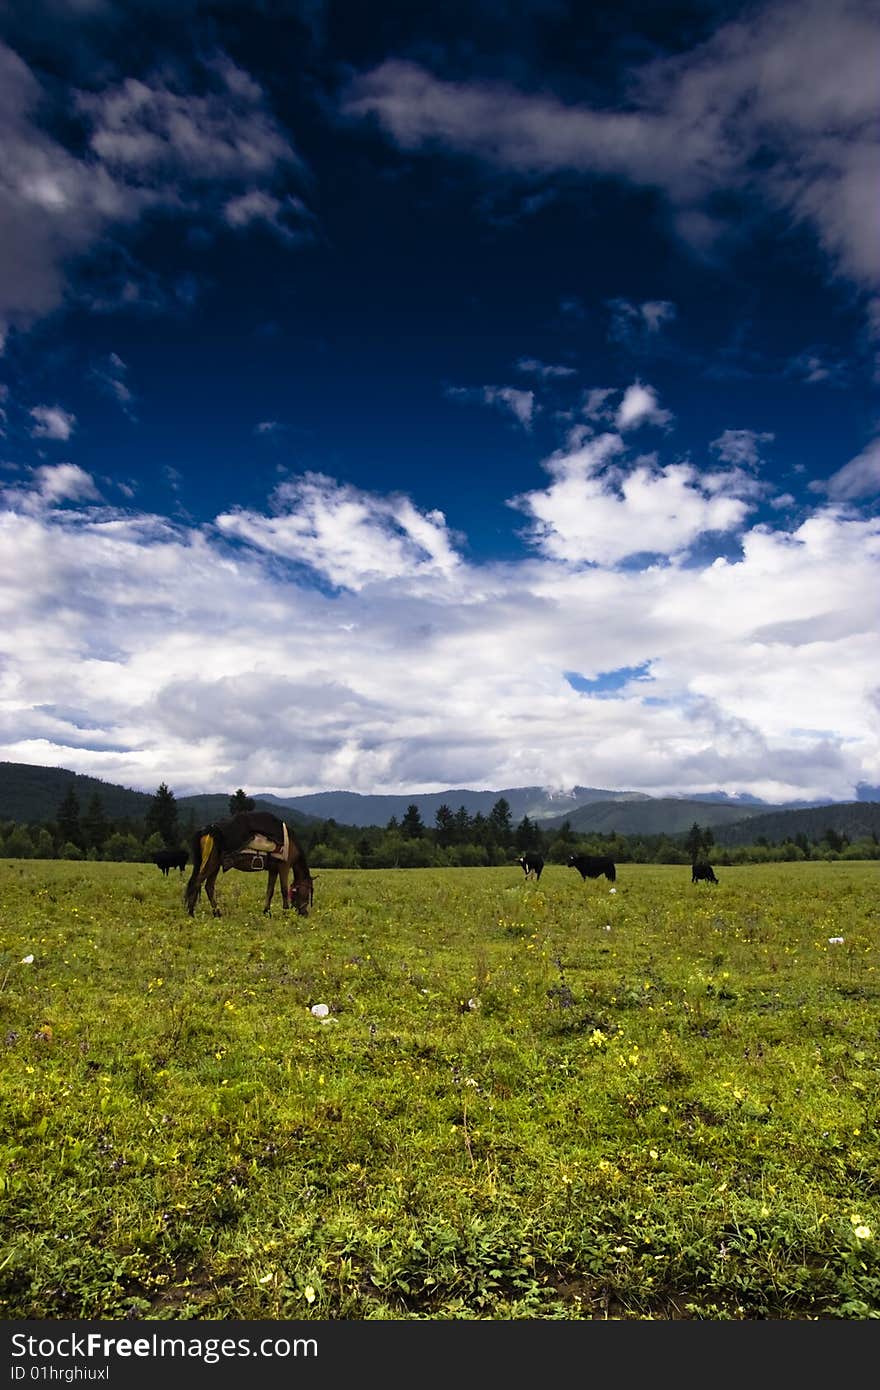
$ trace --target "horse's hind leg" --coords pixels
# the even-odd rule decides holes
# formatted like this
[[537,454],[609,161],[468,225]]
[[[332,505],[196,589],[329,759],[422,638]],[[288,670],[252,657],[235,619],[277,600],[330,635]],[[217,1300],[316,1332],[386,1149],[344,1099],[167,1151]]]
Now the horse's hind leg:
[[290,907],[289,872],[289,867],[286,863],[279,865],[280,886],[283,904],[283,908],[287,911]]
[[204,885],[207,896],[211,904],[214,918],[220,918],[222,914],[218,905],[215,894],[215,888],[217,877],[219,870],[217,868],[205,878]]

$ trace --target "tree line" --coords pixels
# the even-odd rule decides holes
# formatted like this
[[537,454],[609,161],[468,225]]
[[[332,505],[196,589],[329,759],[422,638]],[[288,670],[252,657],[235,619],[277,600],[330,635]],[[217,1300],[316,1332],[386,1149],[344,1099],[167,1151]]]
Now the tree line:
[[[695,859],[708,859],[719,865],[780,861],[880,858],[880,846],[876,832],[853,839],[829,826],[811,838],[804,832],[774,841],[760,834],[752,844],[730,847],[716,845],[711,828],[694,823],[686,834],[576,833],[568,821],[550,830],[526,816],[514,825],[509,803],[501,796],[487,815],[441,804],[431,826],[425,824],[414,802],[399,819],[393,816],[385,826],[353,827],[328,819],[295,831],[312,868],[474,867],[510,864],[526,851],[541,854],[548,863],[565,863],[572,853],[606,854],[619,863],[690,864]],[[81,808],[72,786],[60,802],[54,820],[35,824],[0,822],[0,857],[149,862],[159,849],[189,846],[199,826],[192,810],[182,819],[173,791],[163,782],[157,789],[143,818],[109,818],[98,792]],[[229,799],[229,814],[253,810],[256,803],[240,787]]]

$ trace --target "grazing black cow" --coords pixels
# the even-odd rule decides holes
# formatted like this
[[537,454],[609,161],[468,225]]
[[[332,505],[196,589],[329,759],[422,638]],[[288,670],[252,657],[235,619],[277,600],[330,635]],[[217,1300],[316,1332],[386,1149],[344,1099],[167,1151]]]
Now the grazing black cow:
[[567,862],[567,867],[575,867],[581,875],[584,882],[588,878],[596,878],[604,874],[607,879],[613,883],[616,879],[616,868],[612,859],[604,856],[597,856],[571,855]]
[[153,854],[153,860],[161,870],[163,875],[167,877],[170,869],[174,868],[184,871],[188,861],[188,851],[184,849],[163,849]]
[[711,865],[706,862],[695,862],[692,866],[692,883],[703,881],[717,884],[718,880]]
[[539,880],[544,867],[544,861],[542,857],[535,853],[524,853],[517,861],[522,867],[526,878],[533,877],[536,881]]

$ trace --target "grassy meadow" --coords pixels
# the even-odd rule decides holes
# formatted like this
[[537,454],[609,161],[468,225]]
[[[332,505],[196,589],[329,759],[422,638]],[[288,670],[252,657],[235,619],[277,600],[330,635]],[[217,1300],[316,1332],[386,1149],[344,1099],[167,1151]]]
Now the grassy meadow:
[[537,884],[517,868],[320,872],[311,917],[261,912],[265,876],[232,871],[218,880],[223,919],[214,920],[203,895],[193,920],[182,909],[183,875],[162,877],[154,865],[0,860],[0,1317],[8,1319],[863,1319],[880,1317],[880,1021],[879,864],[854,862],[782,864],[719,869],[720,886],[692,885],[687,867],[619,865],[617,888],[550,864]]

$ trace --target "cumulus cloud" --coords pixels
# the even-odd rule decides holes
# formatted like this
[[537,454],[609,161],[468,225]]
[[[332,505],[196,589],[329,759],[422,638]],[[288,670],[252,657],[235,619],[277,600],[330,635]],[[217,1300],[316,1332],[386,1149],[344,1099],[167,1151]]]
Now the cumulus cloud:
[[810,491],[825,492],[835,501],[849,501],[877,496],[880,492],[880,437],[873,440],[856,456],[824,482],[817,480],[809,484]]
[[[0,236],[5,251],[0,264],[0,325],[26,327],[62,303],[72,270],[91,254],[106,251],[108,238],[150,213],[207,217],[241,227],[258,218],[287,233],[289,214],[300,215],[300,205],[274,190],[275,179],[302,169],[288,138],[271,115],[259,85],[222,54],[201,65],[198,92],[167,74],[126,81],[97,91],[63,93],[64,104],[75,109],[86,128],[86,147],[68,147],[50,130],[53,101],[18,53],[0,42],[0,136],[5,154],[0,177]],[[139,297],[137,281],[128,275],[113,303]],[[97,306],[103,308],[108,295],[103,288]]]
[[[857,781],[880,781],[875,694],[880,647],[874,598],[880,567],[880,524],[824,505],[795,529],[755,526],[742,530],[739,558],[617,569],[626,525],[669,553],[697,525],[719,519],[688,470],[624,469],[625,441],[610,434],[596,439],[582,457],[550,460],[548,487],[526,499],[533,518],[545,500],[547,545],[508,563],[472,565],[460,554],[440,512],[419,510],[408,497],[369,494],[318,474],[286,482],[266,509],[225,513],[212,528],[175,526],[160,517],[72,503],[75,491],[94,502],[86,477],[45,469],[34,475],[30,509],[21,490],[6,495],[0,512],[0,658],[0,758],[67,767],[149,790],[165,779],[178,794],[243,785],[284,794],[341,785],[360,790],[427,790],[458,785],[630,786],[648,791],[728,789],[772,797],[852,794]],[[646,668],[650,675],[599,699],[573,689],[564,673]],[[675,535],[662,538],[650,530],[662,508]],[[606,528],[615,543],[602,553]]]
[[403,575],[443,577],[452,574],[460,562],[443,514],[435,509],[423,514],[403,495],[381,498],[314,472],[301,477],[285,481],[275,490],[273,516],[242,509],[220,515],[215,523],[222,534],[298,564],[311,566],[334,586],[359,591],[369,584],[387,582]]
[[99,493],[91,476],[77,465],[63,463],[58,465],[37,467],[34,471],[39,497],[47,503],[54,504],[68,500],[73,501],[81,501],[99,498]]
[[775,436],[772,432],[759,432],[747,429],[725,429],[721,436],[710,442],[710,447],[722,461],[741,468],[756,469],[762,461],[761,446],[774,440]]
[[34,438],[47,439],[58,441],[66,441],[71,437],[76,425],[76,417],[59,406],[38,405],[32,408],[29,412],[33,422],[30,432]]
[[617,409],[615,420],[618,429],[624,431],[637,428],[649,424],[661,427],[668,425],[672,419],[671,412],[660,407],[656,391],[651,387],[637,381],[627,388]]
[[554,456],[546,466],[554,479],[548,488],[525,493],[512,499],[509,504],[529,516],[531,524],[527,534],[535,546],[547,557],[573,565],[591,564],[613,566],[632,556],[648,554],[669,557],[683,553],[706,532],[732,532],[742,527],[750,507],[739,497],[714,496],[704,488],[696,470],[688,464],[672,464],[662,468],[648,460],[641,460],[628,470],[616,464],[626,450],[621,436],[608,432],[590,440],[574,452]]
[[343,109],[351,119],[372,118],[402,150],[447,148],[524,179],[571,172],[585,177],[614,176],[639,186],[659,188],[668,200],[680,236],[700,249],[716,240],[730,214],[719,211],[718,193],[766,206],[811,229],[835,271],[868,290],[880,284],[880,246],[875,223],[880,147],[876,119],[876,75],[880,52],[880,23],[876,9],[860,0],[844,0],[830,7],[821,0],[779,0],[747,10],[687,52],[650,61],[631,71],[625,98],[617,107],[600,107],[496,82],[443,80],[418,63],[393,58],[355,77],[344,96]]

